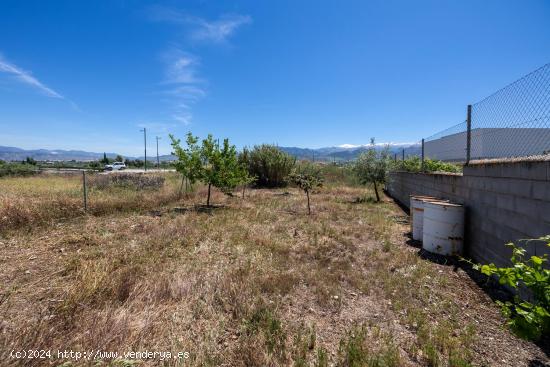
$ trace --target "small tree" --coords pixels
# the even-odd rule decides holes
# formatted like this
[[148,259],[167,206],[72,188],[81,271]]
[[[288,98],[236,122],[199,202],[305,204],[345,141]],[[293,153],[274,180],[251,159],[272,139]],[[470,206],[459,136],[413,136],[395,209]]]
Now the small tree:
[[[185,182],[188,183],[192,186],[195,182],[201,178],[202,165],[200,148],[198,145],[198,137],[193,136],[189,131],[186,137],[186,148],[181,148],[181,141],[177,139],[171,134],[169,135],[173,149],[173,154],[179,159],[174,164],[176,170],[182,174],[182,179],[188,180]],[[183,180],[182,185],[183,187]]]
[[36,160],[34,158],[27,156],[25,161],[23,162],[24,164],[35,165],[37,164]]
[[124,162],[124,157],[120,156],[122,155],[117,155],[115,159],[116,162]]
[[294,184],[306,193],[307,199],[308,215],[312,214],[311,213],[310,202],[310,192],[315,189],[322,186],[323,180],[320,170],[312,164],[304,163],[293,171],[288,177],[288,181]]
[[247,167],[242,167],[242,171],[240,176],[241,180],[240,184],[242,185],[242,198],[246,197],[245,196],[245,191],[246,187],[256,182],[257,180],[256,176],[251,176],[246,168]]
[[362,153],[357,159],[354,165],[353,169],[361,184],[365,185],[371,183],[373,184],[377,202],[380,202],[380,197],[377,184],[385,182],[389,170],[391,166],[391,159],[388,147],[379,152],[375,148],[375,142],[374,138],[371,138],[371,145],[367,152]]
[[200,152],[201,159],[203,164],[202,175],[202,180],[208,187],[207,206],[210,206],[211,186],[218,187],[223,193],[229,193],[241,182],[243,171],[238,162],[238,158],[235,145],[229,145],[229,139],[224,139],[222,148],[220,148],[219,143],[215,141],[210,133],[207,138],[203,140]]
[[109,159],[107,157],[105,152],[104,151],[103,159],[100,161],[104,164],[109,164]]
[[222,192],[227,193],[231,192],[235,187],[241,183],[243,179],[244,171],[239,164],[236,149],[234,145],[230,145],[228,139],[224,139],[222,148],[218,142],[210,135],[202,141],[202,146],[198,146],[198,139],[188,132],[186,141],[187,145],[186,149],[181,148],[180,141],[171,135],[173,150],[179,161],[175,162],[176,170],[181,173],[188,179],[191,184],[199,180],[208,186],[207,202],[206,205],[210,207],[211,189],[212,186],[219,188]]

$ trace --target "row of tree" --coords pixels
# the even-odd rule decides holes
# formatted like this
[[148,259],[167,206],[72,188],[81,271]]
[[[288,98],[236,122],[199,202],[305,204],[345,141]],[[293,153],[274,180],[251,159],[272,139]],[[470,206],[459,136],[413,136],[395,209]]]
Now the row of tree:
[[[208,186],[206,205],[210,206],[212,186],[230,195],[237,186],[242,185],[244,198],[244,190],[247,185],[254,183],[260,187],[279,187],[291,183],[303,190],[307,198],[308,213],[311,213],[310,202],[310,193],[323,184],[323,178],[319,166],[305,162],[297,164],[296,159],[274,146],[268,145],[255,146],[252,150],[245,148],[239,155],[235,146],[230,144],[228,139],[224,139],[222,144],[211,135],[202,140],[188,132],[184,146],[181,140],[170,134],[173,154],[178,158],[174,165],[192,187],[196,182],[201,182]],[[353,169],[361,184],[372,184],[375,192],[377,201],[380,201],[378,185],[384,182],[392,163],[391,155],[388,150],[377,151],[374,147],[374,138],[371,142],[372,148],[360,156],[354,164]]]

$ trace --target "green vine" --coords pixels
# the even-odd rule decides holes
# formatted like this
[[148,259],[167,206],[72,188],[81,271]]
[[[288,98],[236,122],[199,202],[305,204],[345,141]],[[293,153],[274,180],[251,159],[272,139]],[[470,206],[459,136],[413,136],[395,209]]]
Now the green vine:
[[[526,287],[530,292],[532,297],[531,301],[522,300],[516,293],[512,302],[508,301],[504,302],[498,301],[504,315],[509,319],[508,324],[515,333],[524,338],[536,340],[550,332],[550,270],[544,265],[548,260],[548,255],[538,256],[532,256],[528,259],[525,259],[526,250],[512,243],[505,244],[512,248],[511,267],[498,267],[491,263],[487,265],[473,264],[473,268],[488,276],[497,276],[500,284],[509,286],[516,290],[520,287]],[[550,235],[539,239],[545,242],[550,248]]]

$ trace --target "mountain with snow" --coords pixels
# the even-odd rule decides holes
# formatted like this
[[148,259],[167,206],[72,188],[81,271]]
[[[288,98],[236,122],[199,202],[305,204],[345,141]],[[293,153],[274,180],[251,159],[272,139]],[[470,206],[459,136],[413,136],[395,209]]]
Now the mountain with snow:
[[[82,151],[78,150],[58,150],[39,149],[27,150],[15,147],[0,146],[0,160],[9,161],[21,161],[29,157],[39,161],[90,161],[102,159],[104,153]],[[318,148],[280,147],[278,148],[299,159],[303,159],[319,161],[350,161],[356,158],[360,154],[371,148],[370,144],[359,145],[347,144],[343,144],[338,146]],[[401,154],[402,149],[406,149],[407,155],[416,154],[420,154],[421,149],[419,144],[403,143],[376,143],[373,148],[379,150],[388,148],[392,154]],[[169,155],[164,155],[159,158],[163,161],[170,160],[174,160],[176,157]],[[114,158],[119,154],[116,153],[106,153],[107,157]],[[155,160],[156,156],[148,156],[148,160]],[[135,159],[135,157],[124,157],[128,159]],[[140,160],[144,157],[138,157]]]

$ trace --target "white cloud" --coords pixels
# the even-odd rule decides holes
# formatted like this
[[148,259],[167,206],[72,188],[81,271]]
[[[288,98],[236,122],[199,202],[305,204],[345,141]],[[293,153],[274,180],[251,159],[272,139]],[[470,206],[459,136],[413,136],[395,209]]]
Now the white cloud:
[[200,82],[196,76],[196,69],[199,64],[198,59],[192,55],[177,49],[173,49],[165,55],[166,62],[167,66],[166,71],[166,83],[193,83]]
[[225,14],[216,20],[207,20],[203,18],[186,14],[166,7],[157,6],[150,8],[149,12],[152,20],[159,21],[168,22],[185,26],[191,28],[190,33],[190,38],[199,41],[220,43],[225,41],[236,32],[237,29],[243,25],[251,23],[252,19],[250,16],[237,14]]
[[201,18],[192,18],[191,23],[195,24],[197,28],[192,32],[192,37],[197,40],[203,41],[224,42],[241,26],[251,22],[251,17],[241,15],[232,14],[223,16],[219,19],[214,21],[207,21]]
[[5,73],[13,76],[19,81],[36,89],[46,96],[53,98],[64,100],[68,102],[74,110],[81,111],[77,104],[62,95],[44,84],[34,77],[31,72],[22,69],[11,63],[6,60],[0,54],[0,73]]
[[191,124],[192,120],[192,115],[189,109],[182,109],[173,114],[172,117],[173,119],[187,126],[187,125]]
[[192,121],[191,106],[206,96],[206,92],[204,87],[205,81],[197,76],[198,72],[197,69],[200,65],[200,60],[193,55],[176,48],[175,48],[164,54],[163,58],[166,65],[164,84],[171,86],[163,92],[170,97],[173,107],[172,119],[185,125],[189,125]]
[[39,80],[32,76],[31,72],[26,71],[21,69],[15,65],[8,62],[0,54],[0,72],[9,74],[13,76],[23,83],[35,88],[42,92],[44,94],[52,98],[65,99],[62,95],[40,82]]

